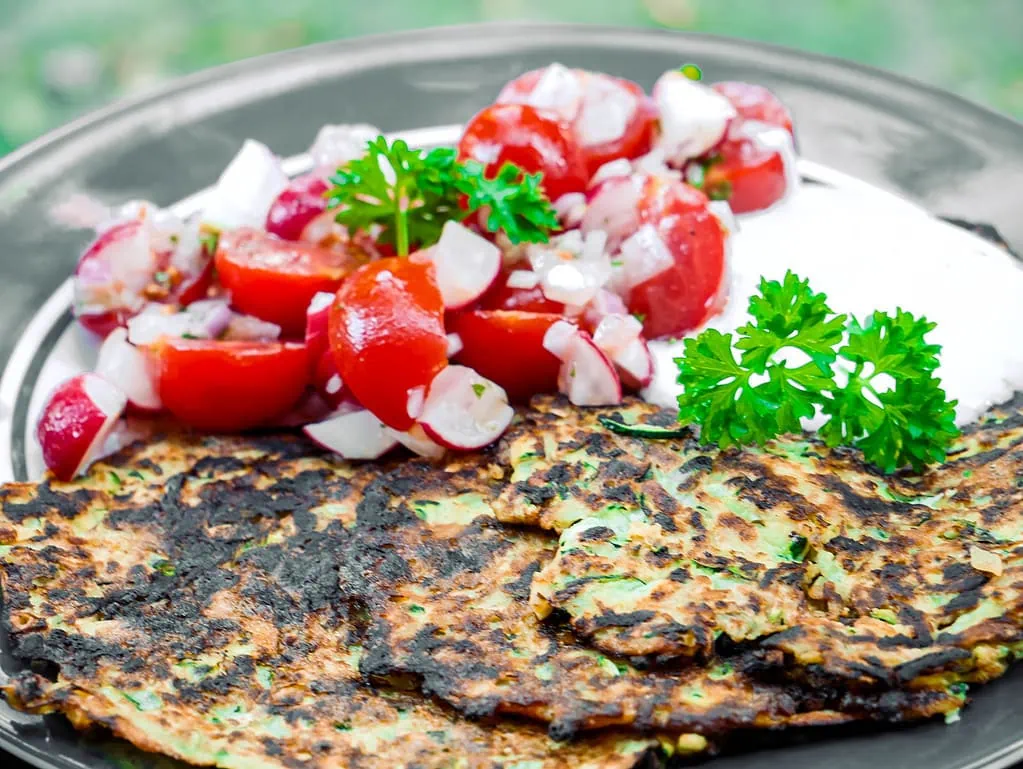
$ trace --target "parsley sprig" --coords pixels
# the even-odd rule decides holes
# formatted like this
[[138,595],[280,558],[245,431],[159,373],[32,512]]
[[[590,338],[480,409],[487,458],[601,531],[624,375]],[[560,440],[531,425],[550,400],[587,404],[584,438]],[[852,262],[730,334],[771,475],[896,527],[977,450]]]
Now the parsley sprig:
[[428,152],[411,148],[401,139],[389,144],[385,137],[380,136],[368,144],[366,155],[339,168],[331,178],[334,185],[328,192],[328,206],[338,209],[336,220],[351,232],[364,232],[374,236],[379,242],[393,245],[398,255],[405,256],[415,248],[431,245],[439,239],[444,223],[449,220],[461,221],[480,209],[487,209],[486,226],[492,232],[503,231],[512,243],[548,241],[550,231],[559,228],[556,213],[540,187],[541,174],[526,174],[514,164],[505,164],[493,178],[488,178],[482,165],[474,161],[458,161],[455,149],[438,147]]
[[862,323],[828,308],[826,297],[790,271],[781,282],[762,279],[759,294],[750,298],[749,311],[752,320],[732,334],[709,329],[685,342],[683,357],[676,359],[683,391],[679,398],[680,420],[700,425],[702,441],[723,447],[762,443],[774,437],[801,429],[801,421],[821,413],[827,418],[819,433],[829,446],[845,445],[860,448],[866,459],[887,472],[908,465],[919,471],[929,463],[942,461],[952,440],[959,434],[954,421],[955,400],[950,402],[935,375],[940,347],[927,341],[926,336],[936,325],[899,309],[894,316],[876,311]]

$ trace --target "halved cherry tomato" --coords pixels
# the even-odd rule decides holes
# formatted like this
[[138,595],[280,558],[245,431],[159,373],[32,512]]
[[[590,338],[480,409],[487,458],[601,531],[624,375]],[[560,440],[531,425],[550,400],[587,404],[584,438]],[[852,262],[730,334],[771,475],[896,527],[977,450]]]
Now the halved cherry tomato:
[[408,413],[409,393],[417,387],[428,387],[433,378],[447,363],[447,346],[442,298],[430,265],[407,259],[386,258],[361,267],[346,280],[338,291],[330,316],[330,341],[342,381],[355,398],[387,425],[399,430],[409,430],[415,422]]
[[543,189],[552,201],[569,192],[580,192],[585,189],[588,177],[584,160],[568,133],[557,120],[546,116],[529,106],[516,104],[499,104],[487,107],[470,120],[458,145],[458,154],[461,159],[474,159],[486,167],[488,175],[496,174],[506,162],[514,163],[528,173],[543,173]]
[[547,299],[539,285],[532,288],[515,288],[507,286],[507,282],[510,272],[506,270],[498,279],[497,283],[480,299],[480,308],[486,310],[511,310],[538,313],[553,313],[560,314],[564,312],[565,304]]
[[287,242],[255,229],[243,228],[223,233],[219,241],[215,261],[219,280],[230,293],[232,305],[240,311],[281,326],[286,336],[301,336],[304,332],[307,308],[313,296],[319,291],[332,292],[339,287],[343,279],[360,265],[359,260],[343,251],[322,248],[304,243]]
[[790,112],[772,92],[764,86],[736,81],[726,81],[713,84],[712,88],[730,101],[737,111],[741,119],[757,121],[786,129],[789,133],[793,133],[793,124]]
[[[786,188],[785,167],[779,152],[761,148],[751,137],[744,135],[742,123],[736,123],[729,129],[729,136],[716,151],[717,156],[707,166],[704,178],[704,189],[712,196],[727,198],[733,211],[743,213],[767,208],[784,196]],[[714,89],[729,99],[738,111],[741,121],[756,121],[794,133],[791,114],[775,95],[763,86],[740,82],[723,82],[712,85]]]
[[298,401],[305,391],[309,375],[306,346],[296,343],[195,340],[166,337],[144,348],[163,405],[173,416],[190,427],[208,431],[237,431],[259,426],[284,413]]
[[493,311],[480,310],[456,314],[449,329],[460,337],[463,347],[454,360],[477,371],[480,375],[495,382],[505,389],[510,400],[522,402],[539,393],[556,391],[560,361],[542,346],[547,329],[563,318],[560,314],[497,310]]
[[649,338],[675,336],[698,327],[719,309],[719,298],[722,290],[725,264],[725,236],[719,221],[708,209],[706,196],[682,182],[664,177],[648,177],[638,208],[641,221],[654,225],[673,259],[673,266],[632,288],[627,301],[629,310],[643,319],[644,333]]
[[[657,115],[652,102],[636,82],[602,73],[578,69],[568,70],[557,64],[521,75],[508,83],[499,94],[496,103],[528,104],[544,112],[549,112],[570,127],[572,137],[582,156],[590,177],[603,164],[619,158],[633,159],[647,153],[651,148],[656,128]],[[543,77],[555,75],[554,67],[558,68],[556,76],[575,80],[535,98],[533,93]],[[618,135],[607,138],[608,133]]]

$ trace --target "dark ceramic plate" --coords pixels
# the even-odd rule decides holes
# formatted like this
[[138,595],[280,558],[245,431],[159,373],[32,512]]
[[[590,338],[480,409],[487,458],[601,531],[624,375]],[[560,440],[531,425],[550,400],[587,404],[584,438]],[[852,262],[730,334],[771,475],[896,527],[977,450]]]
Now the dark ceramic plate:
[[[452,124],[465,119],[492,99],[500,85],[521,72],[553,61],[612,72],[650,86],[658,73],[686,61],[698,62],[709,80],[740,79],[760,82],[776,90],[795,113],[803,156],[814,166],[836,169],[949,218],[992,226],[1017,253],[1023,252],[1023,220],[1018,209],[1023,193],[1023,125],[937,90],[844,62],[732,40],[645,31],[546,25],[504,25],[435,30],[331,44],[248,61],[185,79],[159,93],[97,113],[48,136],[0,161],[0,356],[8,365],[0,390],[0,480],[23,479],[34,472],[25,433],[42,372],[76,343],[67,336],[67,294],[60,289],[88,235],[51,226],[47,212],[71,192],[86,190],[109,201],[145,198],[166,206],[212,183],[245,137],[260,139],[284,156],[302,151],[324,122],[370,122],[390,131]],[[757,734],[735,741],[745,751],[715,759],[715,767],[918,767],[930,769],[998,769],[1023,758],[1023,711],[1017,700],[1023,672],[981,688],[958,724],[931,723],[889,730],[804,731],[767,738]],[[116,740],[79,738],[62,719],[30,719],[0,708],[0,746],[40,768],[91,769],[171,767],[175,763],[143,755]],[[0,664],[8,672],[15,663],[4,652]],[[16,761],[0,754],[3,768]]]

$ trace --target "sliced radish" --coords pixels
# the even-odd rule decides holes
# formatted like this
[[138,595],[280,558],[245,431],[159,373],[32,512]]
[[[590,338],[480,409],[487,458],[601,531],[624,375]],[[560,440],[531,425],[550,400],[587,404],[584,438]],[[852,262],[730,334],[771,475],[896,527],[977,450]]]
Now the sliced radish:
[[322,447],[350,460],[370,460],[377,459],[396,447],[399,443],[390,432],[369,410],[360,409],[339,414],[317,423],[306,425],[303,429],[307,436]]
[[323,400],[332,408],[336,408],[349,397],[348,391],[344,386],[333,354],[330,349],[324,349],[314,361],[312,376],[312,385]]
[[262,143],[250,139],[245,141],[239,152],[224,170],[215,186],[203,212],[203,221],[225,228],[249,227],[261,227],[265,224],[270,207],[278,197],[289,185],[289,179],[282,169],[279,159]]
[[364,156],[367,150],[367,144],[378,137],[381,132],[376,127],[366,124],[342,124],[340,125],[325,125],[318,132],[308,152],[315,166],[322,171],[332,172],[339,166]]
[[563,321],[551,326],[544,338],[544,347],[562,361],[558,379],[559,389],[574,405],[585,406],[614,405],[621,402],[622,393],[620,380],[613,363],[608,357],[594,342],[590,335],[573,324]]
[[109,382],[117,382],[119,387],[126,395],[130,405],[137,410],[149,412],[158,412],[163,408],[154,382],[149,373],[146,357],[142,351],[128,342],[128,331],[124,328],[116,328],[107,337],[100,348],[95,373]]
[[496,281],[499,275],[502,262],[501,250],[489,241],[455,221],[449,220],[444,226],[440,239],[430,251],[430,258],[435,266],[438,286],[446,309],[455,310],[465,307],[480,298]]
[[74,377],[57,387],[45,405],[36,432],[46,465],[60,481],[69,481],[82,472],[93,459],[93,455],[104,443],[124,411],[128,400],[125,393],[96,374],[86,373]]
[[731,122],[737,115],[736,109],[728,99],[709,87],[690,79],[680,71],[672,70],[663,74],[655,84],[652,94],[660,115],[661,133],[657,145],[669,162],[680,165],[687,159],[702,155],[710,150],[724,138]]
[[407,412],[410,418],[414,420],[418,420],[424,409],[426,397],[426,386],[418,386],[420,387],[411,388],[408,392]]
[[633,316],[623,313],[605,315],[597,326],[593,334],[593,341],[611,360],[616,366],[623,383],[633,389],[639,389],[648,385],[652,379],[654,371],[653,359],[646,341],[642,336],[643,325]]
[[303,234],[309,225],[327,210],[328,201],[324,194],[329,188],[327,181],[319,174],[306,174],[291,181],[270,205],[265,222],[265,230],[285,240],[296,241],[303,239]]
[[587,205],[586,194],[579,192],[570,192],[562,195],[552,204],[562,226],[569,229],[579,226],[585,213]]
[[579,321],[584,329],[593,334],[602,320],[609,315],[628,315],[628,309],[623,299],[619,295],[603,288],[582,310],[579,316]]
[[385,428],[386,433],[400,444],[419,456],[434,460],[442,458],[446,452],[445,447],[435,442],[425,431],[421,425],[415,424],[407,433],[389,428]]
[[[556,113],[563,120],[570,123],[574,121],[579,113],[583,96],[583,89],[578,72],[567,68],[559,63],[553,63],[547,67],[524,102],[537,109]],[[498,96],[498,103],[503,102],[502,97]]]
[[496,441],[506,430],[514,415],[514,409],[509,405],[506,392],[497,384],[482,377],[471,368],[457,365],[449,365],[434,377],[420,417],[420,423],[429,437],[441,445],[455,450],[470,450],[480,448]]
[[330,309],[335,299],[335,294],[328,292],[318,292],[313,297],[307,309],[306,319],[305,342],[311,361],[317,361],[324,351],[328,349],[329,341],[328,322]]
[[73,280],[74,294],[74,314],[85,327],[104,337],[113,328],[124,323],[144,307],[147,300],[144,293],[158,267],[157,256],[152,247],[151,230],[140,220],[132,220],[115,225],[105,231],[84,251],[77,264]]

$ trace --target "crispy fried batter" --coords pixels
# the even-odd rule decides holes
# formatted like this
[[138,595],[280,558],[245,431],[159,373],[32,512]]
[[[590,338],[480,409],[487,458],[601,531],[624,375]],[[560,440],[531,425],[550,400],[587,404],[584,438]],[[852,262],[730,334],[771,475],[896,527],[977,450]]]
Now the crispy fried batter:
[[709,451],[686,439],[657,442],[611,433],[596,420],[602,414],[657,424],[667,417],[652,407],[634,403],[623,409],[591,410],[578,420],[569,419],[558,401],[539,401],[533,413],[507,436],[501,450],[513,482],[499,495],[497,516],[563,531],[558,552],[534,580],[532,601],[541,616],[553,607],[569,612],[574,631],[610,653],[629,655],[710,655],[720,633],[738,642],[762,639],[761,647],[782,650],[798,663],[795,676],[830,676],[866,684],[942,686],[1000,676],[1021,645],[1023,600],[1023,419],[1015,404],[966,435],[951,461],[920,478],[881,476],[848,451],[829,451],[813,441],[779,441],[760,449]]
[[542,727],[511,721],[473,723],[413,691],[367,686],[357,670],[362,651],[354,626],[337,594],[337,560],[358,507],[373,495],[360,489],[374,473],[327,460],[300,441],[271,439],[158,442],[97,468],[78,484],[13,485],[2,493],[7,524],[1,533],[5,598],[15,654],[60,666],[55,681],[28,671],[16,677],[7,691],[13,702],[29,711],[66,713],[76,725],[103,724],[141,747],[196,763],[233,767],[451,767],[633,767],[657,743],[649,737],[611,732],[565,744],[551,740]]

